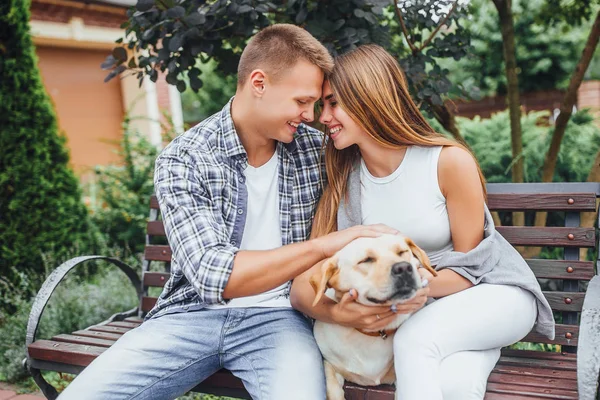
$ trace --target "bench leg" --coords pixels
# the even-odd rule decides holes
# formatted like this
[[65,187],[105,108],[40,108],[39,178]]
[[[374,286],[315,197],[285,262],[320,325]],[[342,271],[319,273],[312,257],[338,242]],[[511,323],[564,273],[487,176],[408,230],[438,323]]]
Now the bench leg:
[[54,400],[58,397],[58,393],[55,388],[45,381],[42,375],[40,370],[30,367],[28,363],[26,358],[23,362],[25,368],[31,376],[44,395],[48,400]]

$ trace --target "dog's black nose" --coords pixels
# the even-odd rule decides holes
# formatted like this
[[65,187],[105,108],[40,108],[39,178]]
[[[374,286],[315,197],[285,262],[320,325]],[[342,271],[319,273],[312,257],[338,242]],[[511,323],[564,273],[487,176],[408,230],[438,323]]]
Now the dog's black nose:
[[395,263],[392,267],[392,274],[397,275],[407,274],[411,272],[412,270],[412,266],[409,262],[403,261],[401,262]]

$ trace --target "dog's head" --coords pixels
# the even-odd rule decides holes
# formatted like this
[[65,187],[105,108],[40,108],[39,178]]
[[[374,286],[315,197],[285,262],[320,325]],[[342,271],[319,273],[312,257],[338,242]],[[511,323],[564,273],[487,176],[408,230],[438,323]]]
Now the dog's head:
[[310,282],[316,293],[313,305],[317,304],[328,287],[335,289],[337,294],[344,293],[353,288],[357,290],[359,295],[357,302],[367,305],[389,305],[402,302],[412,298],[421,286],[421,278],[416,269],[421,265],[427,269],[436,277],[437,273],[433,269],[425,252],[414,244],[412,240],[400,235],[383,235],[377,238],[361,238],[354,240],[326,261],[318,272],[311,276]]

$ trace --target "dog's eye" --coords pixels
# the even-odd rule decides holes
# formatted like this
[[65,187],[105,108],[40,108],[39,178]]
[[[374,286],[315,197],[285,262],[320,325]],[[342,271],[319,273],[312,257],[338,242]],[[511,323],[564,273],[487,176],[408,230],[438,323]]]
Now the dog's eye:
[[376,260],[372,257],[368,257],[364,259],[359,263],[371,263],[375,261]]
[[398,255],[401,256],[406,253],[407,253],[408,250],[400,250],[399,252],[398,250]]

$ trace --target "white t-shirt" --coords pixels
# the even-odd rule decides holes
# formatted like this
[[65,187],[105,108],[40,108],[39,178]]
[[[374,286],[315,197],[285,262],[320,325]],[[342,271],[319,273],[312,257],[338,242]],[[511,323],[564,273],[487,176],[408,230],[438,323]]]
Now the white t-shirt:
[[361,200],[362,224],[369,224],[383,223],[398,230],[404,235],[410,238],[427,253],[432,265],[436,264],[446,252],[453,250],[449,218],[445,198],[441,192],[438,181],[438,162],[442,147],[429,147],[409,146],[403,160],[397,169],[387,177],[374,177],[367,169],[365,163],[361,159]]
[[[270,160],[261,166],[256,168],[248,165],[244,171],[248,196],[246,219],[240,250],[269,250],[282,246],[281,230],[279,206],[279,193],[278,182],[279,172],[278,153],[276,150]],[[212,309],[238,307],[292,307],[289,299],[285,294],[288,281],[281,286],[257,295],[232,299],[227,305],[212,305],[206,308]]]

